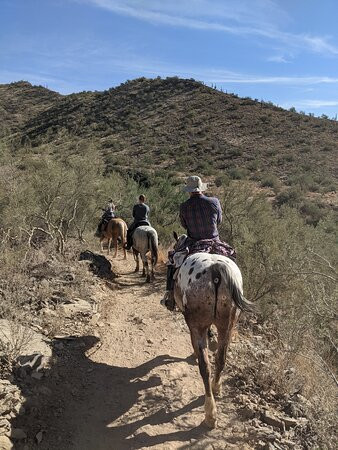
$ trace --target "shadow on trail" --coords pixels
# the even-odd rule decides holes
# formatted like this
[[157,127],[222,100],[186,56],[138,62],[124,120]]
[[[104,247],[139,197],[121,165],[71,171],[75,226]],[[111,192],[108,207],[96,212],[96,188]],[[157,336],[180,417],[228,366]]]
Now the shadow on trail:
[[155,272],[155,277],[150,282],[146,282],[145,276],[142,276],[142,272],[135,272],[131,271],[120,274],[113,282],[121,289],[128,288],[140,288],[146,292],[146,295],[165,292],[166,284],[166,278],[165,274]]
[[199,398],[179,409],[173,411],[168,400],[158,393],[153,397],[151,390],[147,394],[142,411],[137,406],[135,419],[129,413],[126,418],[122,417],[138,403],[142,391],[161,385],[161,378],[150,373],[154,368],[187,360],[167,355],[160,355],[134,368],[112,366],[92,361],[89,356],[95,352],[95,347],[100,340],[92,335],[70,340],[53,342],[53,356],[54,363],[46,376],[40,380],[34,380],[31,389],[39,397],[39,392],[48,398],[44,405],[40,404],[38,408],[33,407],[28,400],[25,406],[26,414],[14,420],[14,426],[29,430],[29,442],[33,444],[35,435],[42,429],[45,436],[38,449],[58,450],[63,449],[95,450],[122,449],[137,449],[175,440],[186,441],[206,431],[201,427],[161,435],[151,436],[144,432],[134,434],[141,427],[148,425],[158,425],[171,422],[177,417],[203,405],[203,397]]

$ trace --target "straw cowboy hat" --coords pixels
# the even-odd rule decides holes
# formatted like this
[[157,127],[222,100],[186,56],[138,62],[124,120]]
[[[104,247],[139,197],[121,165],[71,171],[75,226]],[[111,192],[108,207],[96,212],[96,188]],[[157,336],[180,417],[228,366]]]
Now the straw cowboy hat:
[[196,192],[202,192],[206,190],[207,190],[207,184],[202,182],[201,178],[197,176],[191,176],[186,179],[186,184],[183,188],[184,191],[189,193]]

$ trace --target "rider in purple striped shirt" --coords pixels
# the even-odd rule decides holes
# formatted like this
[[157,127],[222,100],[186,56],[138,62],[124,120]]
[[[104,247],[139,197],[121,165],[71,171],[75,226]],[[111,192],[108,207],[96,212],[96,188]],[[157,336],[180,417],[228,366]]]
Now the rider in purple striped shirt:
[[187,230],[188,237],[194,240],[209,239],[219,239],[219,235],[217,225],[221,223],[222,219],[222,213],[220,201],[216,198],[204,196],[202,192],[206,189],[206,186],[199,177],[189,177],[187,183],[186,189],[190,194],[190,198],[180,206],[180,218],[182,226]]
[[[184,190],[189,193],[190,197],[187,201],[181,204],[180,209],[180,219],[182,226],[186,229],[189,240],[196,242],[200,240],[211,239],[217,241],[219,240],[219,235],[217,225],[221,223],[222,219],[222,211],[220,203],[218,199],[213,197],[206,197],[203,193],[207,188],[206,184],[202,182],[201,178],[197,176],[191,176],[187,178]],[[174,284],[173,275],[176,268],[172,265],[168,265],[167,278],[167,290],[165,296],[161,302],[170,310],[174,309],[175,304],[173,290]]]

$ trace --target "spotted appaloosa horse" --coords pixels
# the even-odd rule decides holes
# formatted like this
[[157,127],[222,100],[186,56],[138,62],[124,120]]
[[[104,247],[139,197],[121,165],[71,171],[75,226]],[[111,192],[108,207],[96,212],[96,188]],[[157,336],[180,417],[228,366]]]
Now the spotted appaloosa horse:
[[142,275],[146,277],[146,281],[149,282],[151,281],[149,270],[149,266],[148,262],[147,253],[150,252],[151,256],[151,275],[154,279],[154,267],[156,266],[158,258],[158,236],[156,231],[153,227],[149,226],[141,226],[136,228],[134,232],[132,237],[134,258],[136,262],[135,272],[139,272],[139,256],[140,254],[143,264],[143,270]]
[[[200,252],[193,254],[187,258],[179,270],[174,289],[175,300],[178,307],[182,311],[190,331],[194,352],[198,359],[199,368],[205,388],[205,424],[212,428],[216,426],[217,413],[214,395],[219,395],[221,390],[220,377],[225,364],[226,353],[231,339],[231,335],[241,310],[250,310],[251,303],[244,298],[243,293],[241,272],[235,262],[225,256]],[[218,348],[215,360],[215,373],[211,382],[211,372],[208,354],[207,334],[209,328],[213,323],[218,329]]]
[[113,239],[114,247],[115,251],[113,256],[114,258],[117,256],[118,246],[118,237],[122,238],[121,239],[122,246],[124,253],[124,259],[127,259],[126,251],[124,247],[126,242],[127,224],[120,218],[114,218],[109,221],[106,230],[101,232],[100,242],[101,248],[102,253],[103,251],[103,242],[106,238],[108,242],[108,254],[109,256],[111,242]]

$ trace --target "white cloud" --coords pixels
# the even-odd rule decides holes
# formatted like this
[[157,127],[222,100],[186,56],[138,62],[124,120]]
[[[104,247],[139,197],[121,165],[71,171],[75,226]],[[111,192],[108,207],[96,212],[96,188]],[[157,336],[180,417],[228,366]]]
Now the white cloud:
[[115,58],[110,64],[111,70],[117,70],[136,74],[136,76],[146,75],[151,76],[177,76],[185,78],[192,78],[209,83],[257,84],[284,85],[300,86],[329,85],[338,84],[338,77],[320,76],[276,76],[258,75],[239,72],[235,72],[225,69],[207,69],[199,67],[193,67],[175,66],[171,64],[167,64],[157,60],[152,60],[138,59],[136,56],[132,58]]
[[268,58],[267,61],[271,62],[282,63],[289,63],[290,61],[286,59],[283,55],[275,55]]
[[317,76],[302,77],[296,76],[288,76],[284,77],[272,76],[254,76],[242,74],[236,74],[233,76],[224,74],[219,76],[215,76],[209,81],[220,82],[236,83],[245,84],[265,84],[288,85],[293,85],[297,86],[304,85],[327,84],[338,84],[338,78]]
[[121,15],[127,16],[146,21],[154,24],[222,32],[242,36],[254,36],[280,42],[291,48],[301,49],[323,54],[338,55],[338,47],[332,44],[324,37],[305,34],[290,33],[279,30],[277,21],[285,23],[287,16],[285,12],[280,9],[274,0],[233,0],[225,2],[218,0],[174,0],[170,1],[140,0],[74,0],[83,3],[88,3]]
[[306,100],[299,100],[286,102],[281,105],[283,108],[287,108],[294,107],[298,109],[301,108],[310,108],[317,109],[325,107],[333,107],[338,106],[338,100],[318,100],[310,99]]
[[42,86],[54,91],[59,92],[63,94],[69,94],[75,92],[79,92],[85,88],[80,84],[82,83],[76,84],[76,80],[72,79],[68,80],[64,78],[54,77],[46,73],[33,73],[22,70],[11,71],[5,70],[0,70],[0,83],[10,83],[18,81],[27,81],[34,85]]

